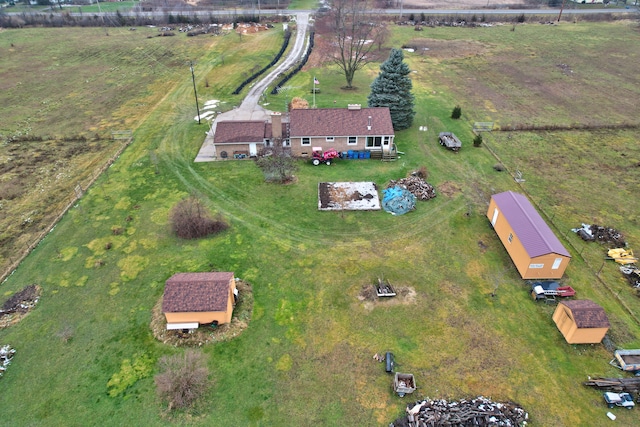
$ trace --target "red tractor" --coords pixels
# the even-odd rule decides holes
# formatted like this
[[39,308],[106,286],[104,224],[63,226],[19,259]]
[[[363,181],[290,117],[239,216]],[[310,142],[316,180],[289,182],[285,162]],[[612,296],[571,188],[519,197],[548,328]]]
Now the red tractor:
[[330,166],[332,159],[340,157],[340,154],[333,148],[323,152],[321,148],[315,146],[312,153],[312,163],[316,166],[323,163]]

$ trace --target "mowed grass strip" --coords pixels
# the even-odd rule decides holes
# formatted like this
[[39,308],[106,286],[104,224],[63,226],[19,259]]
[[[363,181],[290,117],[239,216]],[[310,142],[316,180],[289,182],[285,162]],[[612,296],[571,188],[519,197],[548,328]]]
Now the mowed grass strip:
[[[376,352],[394,351],[400,370],[414,373],[419,388],[413,396],[459,398],[481,394],[523,404],[536,425],[603,425],[608,421],[600,393],[580,385],[589,376],[620,374],[607,364],[611,354],[602,346],[567,345],[550,318],[554,307],[534,304],[485,216],[488,197],[496,191],[520,190],[509,174],[492,170],[497,161],[486,148],[471,148],[471,120],[453,121],[448,117],[459,99],[441,82],[432,86],[417,73],[446,73],[449,64],[420,62],[418,57],[406,55],[415,72],[416,126],[428,125],[427,132],[414,128],[398,133],[398,145],[405,154],[396,162],[340,161],[329,167],[315,167],[301,161],[295,185],[279,186],[265,183],[252,161],[193,164],[206,126],[195,124],[191,80],[180,81],[137,127],[133,144],[2,287],[6,295],[34,282],[44,287],[39,306],[19,324],[0,332],[0,341],[12,344],[19,351],[2,381],[5,392],[0,397],[4,415],[16,424],[63,425],[123,425],[168,425],[174,420],[195,425],[296,425],[304,422],[322,425],[385,425],[403,413],[407,401],[392,394],[390,377],[372,357]],[[207,271],[214,269],[232,271],[252,284],[255,298],[254,315],[248,329],[234,341],[202,348],[208,357],[214,386],[194,412],[166,418],[155,396],[152,374],[139,379],[117,397],[109,396],[107,383],[127,365],[182,351],[155,343],[149,329],[151,310],[162,292],[165,279],[177,271]],[[380,187],[422,165],[430,171],[428,180],[442,190],[434,200],[419,203],[416,211],[397,217],[381,212],[318,212],[316,195],[318,181],[373,180]],[[638,327],[611,294],[594,280],[596,246],[583,251],[588,264],[575,254],[566,276],[579,293],[603,305],[612,320],[612,334],[620,346],[637,346]],[[168,212],[177,201],[190,194],[199,195],[212,210],[230,220],[231,228],[221,235],[197,241],[179,241],[169,233]],[[522,167],[534,201],[559,198],[537,173],[538,145],[527,142],[534,137],[521,133],[501,141],[488,136],[488,143],[511,170]],[[362,289],[380,275],[410,293],[405,303],[366,304],[358,298]],[[437,145],[437,131],[453,129],[463,141],[463,150],[457,155]],[[587,156],[599,156],[600,146],[566,137],[562,142]],[[353,95],[324,85],[344,102],[366,100],[367,85],[362,83]],[[210,51],[198,59],[198,65],[211,62],[211,71],[196,69],[210,77],[223,65]],[[603,195],[598,219],[605,223],[616,219]],[[583,187],[567,186],[566,206],[586,196],[573,196]],[[589,182],[591,170],[571,168],[578,181]],[[220,82],[211,80],[207,97],[221,96]],[[615,211],[626,217],[636,211],[632,201]],[[619,421],[631,425],[633,412],[616,412]],[[606,26],[595,27],[591,37],[608,38]],[[487,40],[501,48],[501,34]],[[625,164],[609,153],[616,168]],[[457,28],[442,35],[455,39]],[[573,158],[567,153],[565,163],[572,164]]]

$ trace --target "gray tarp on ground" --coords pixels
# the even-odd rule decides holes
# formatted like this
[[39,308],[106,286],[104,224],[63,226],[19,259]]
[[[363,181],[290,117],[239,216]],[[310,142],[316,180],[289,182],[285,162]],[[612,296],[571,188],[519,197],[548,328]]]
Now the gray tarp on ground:
[[395,186],[390,188],[383,190],[383,195],[382,206],[385,211],[395,215],[401,215],[415,209],[416,197],[409,191],[399,186]]

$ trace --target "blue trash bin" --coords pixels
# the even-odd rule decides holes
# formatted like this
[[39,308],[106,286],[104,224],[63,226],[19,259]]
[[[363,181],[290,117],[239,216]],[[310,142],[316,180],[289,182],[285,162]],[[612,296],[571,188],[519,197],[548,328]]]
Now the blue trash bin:
[[363,152],[359,152],[358,155],[359,155],[359,159],[364,159],[365,157],[365,153]]
[[365,154],[365,159],[370,159],[371,154],[370,151],[366,151]]
[[348,153],[348,159],[353,159],[353,150],[348,150],[347,155]]

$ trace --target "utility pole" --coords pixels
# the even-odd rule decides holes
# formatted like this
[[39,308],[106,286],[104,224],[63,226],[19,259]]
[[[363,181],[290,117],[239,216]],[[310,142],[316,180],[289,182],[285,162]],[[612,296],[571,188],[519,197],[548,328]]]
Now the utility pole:
[[560,21],[565,4],[565,0],[563,0],[560,11],[558,17],[557,22],[561,22]]
[[201,121],[199,109],[197,94],[195,79],[194,72],[193,63],[194,62],[190,61],[190,68],[192,76],[193,85],[194,89],[195,99],[197,111],[198,119],[198,124],[201,124]]

